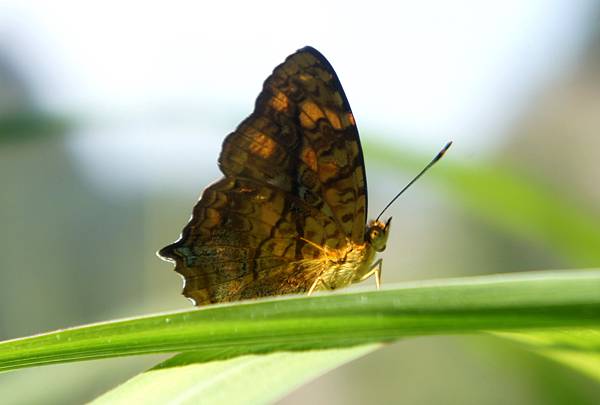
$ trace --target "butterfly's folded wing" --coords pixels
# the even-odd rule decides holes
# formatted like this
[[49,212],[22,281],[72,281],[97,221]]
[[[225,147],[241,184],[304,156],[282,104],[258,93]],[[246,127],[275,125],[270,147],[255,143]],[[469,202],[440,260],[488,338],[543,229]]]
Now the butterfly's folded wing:
[[307,273],[298,264],[301,260],[320,257],[319,247],[339,248],[350,241],[360,243],[364,241],[367,202],[365,169],[358,133],[348,102],[333,68],[317,50],[307,47],[289,56],[264,83],[263,90],[257,99],[254,112],[225,139],[219,163],[225,177],[205,190],[179,240],[160,251],[161,256],[174,260],[176,269],[186,280],[184,294],[199,304],[306,291],[317,276]]

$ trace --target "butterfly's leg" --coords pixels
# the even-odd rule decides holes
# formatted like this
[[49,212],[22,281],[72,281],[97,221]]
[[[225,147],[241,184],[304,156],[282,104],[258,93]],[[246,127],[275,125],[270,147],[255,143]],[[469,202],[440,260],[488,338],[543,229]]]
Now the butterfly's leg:
[[378,291],[380,289],[381,281],[382,263],[382,259],[380,258],[372,265],[369,272],[367,273],[362,277],[361,277],[360,281],[363,281],[367,279],[373,275],[375,275],[376,286]]
[[318,277],[314,282],[308,292],[307,295],[310,296],[314,291],[320,282],[325,288],[330,289],[332,288],[320,277]]

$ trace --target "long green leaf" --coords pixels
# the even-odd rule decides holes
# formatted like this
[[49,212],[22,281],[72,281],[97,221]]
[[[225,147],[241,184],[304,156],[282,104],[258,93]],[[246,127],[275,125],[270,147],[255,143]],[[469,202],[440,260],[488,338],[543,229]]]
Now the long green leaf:
[[[178,355],[155,368],[137,376],[99,398],[97,403],[129,403],[133,402],[154,403],[162,403],[172,401],[179,403],[266,403],[279,399],[298,386],[338,366],[353,360],[376,349],[379,345],[368,345],[342,349],[335,349],[312,351],[271,353],[258,356],[254,355],[235,357],[239,350],[225,350],[220,353],[185,353]],[[584,371],[600,380],[600,364],[597,360],[600,355],[600,328],[562,328],[538,331],[530,331],[526,333],[504,332],[497,334],[514,339],[528,340],[528,346],[535,351],[544,350],[545,356],[560,349],[560,355],[576,364],[568,363],[580,371]],[[577,335],[577,340],[571,340],[571,345],[565,345],[565,337]],[[540,338],[546,339],[544,346],[537,344]],[[563,337],[562,341],[553,340],[557,335]]]
[[195,353],[185,353],[177,356],[153,369],[139,375],[97,399],[93,404],[128,404],[132,403],[157,404],[171,403],[184,404],[230,404],[234,403],[259,404],[269,403],[278,399],[302,384],[334,368],[371,352],[380,346],[376,344],[348,348],[294,352],[278,352],[261,355],[249,355],[204,363],[198,362]]
[[503,332],[496,335],[519,342],[532,351],[566,365],[600,382],[600,328],[575,328],[571,329],[548,330],[542,331],[531,331],[527,333]]
[[115,321],[59,331],[0,343],[0,371],[38,365],[147,353],[195,351],[209,360],[247,353],[260,353],[284,350],[339,348],[368,343],[389,341],[405,336],[474,332],[485,330],[504,331],[560,327],[600,326],[600,270],[583,270],[524,273],[405,284],[381,291],[323,295],[312,297],[286,298],[208,307],[203,309]]

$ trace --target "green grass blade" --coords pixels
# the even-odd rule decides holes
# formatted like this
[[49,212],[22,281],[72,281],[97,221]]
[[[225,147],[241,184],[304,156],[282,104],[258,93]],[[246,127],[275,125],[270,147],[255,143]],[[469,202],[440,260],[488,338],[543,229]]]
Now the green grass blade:
[[210,404],[255,403],[260,404],[273,402],[304,383],[317,377],[334,368],[371,352],[380,346],[376,344],[348,348],[294,352],[278,352],[261,355],[248,355],[204,363],[195,363],[197,359],[194,353],[186,353],[178,355],[155,368],[139,375],[97,399],[94,404],[164,403],[193,404],[201,403]]
[[536,331],[525,333],[508,332],[496,333],[499,336],[513,340],[522,344],[530,350],[566,365],[600,382],[600,328],[574,328],[554,330]]
[[[282,397],[297,387],[334,368],[375,350],[380,345],[368,345],[342,349],[294,352],[280,352],[261,355],[235,357],[238,350],[225,350],[220,353],[192,352],[178,355],[155,368],[137,376],[99,398],[96,403],[129,403],[133,402],[158,403],[173,401],[180,403],[269,403]],[[495,334],[526,344],[529,349],[564,363],[600,381],[600,328],[562,328],[523,332],[500,332]]]
[[[271,403],[303,384],[334,368],[374,351],[382,345],[360,345],[350,348],[295,352],[279,352],[260,355],[249,355],[207,362],[205,354],[186,353],[178,355],[159,366],[135,377],[100,397],[95,403],[163,403],[171,401],[179,403],[209,403],[213,404],[244,403]],[[495,333],[503,337],[525,342],[530,349],[569,365],[600,382],[600,328],[561,328],[549,331],[509,332]]]
[[285,298],[208,307],[203,309],[115,321],[59,331],[0,343],[0,371],[38,365],[148,353],[198,351],[211,360],[225,348],[234,351],[233,355],[281,350],[296,350],[336,348],[391,340],[406,336],[473,332],[485,330],[509,331],[550,327],[600,326],[600,270],[571,270],[488,276],[404,284],[377,292],[330,294],[313,297]]

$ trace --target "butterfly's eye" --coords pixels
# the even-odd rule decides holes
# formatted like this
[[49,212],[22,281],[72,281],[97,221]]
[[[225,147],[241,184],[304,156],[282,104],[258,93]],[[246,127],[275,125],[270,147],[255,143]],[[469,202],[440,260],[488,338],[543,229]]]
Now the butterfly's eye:
[[371,239],[376,239],[379,235],[379,231],[377,230],[373,230],[371,233]]

